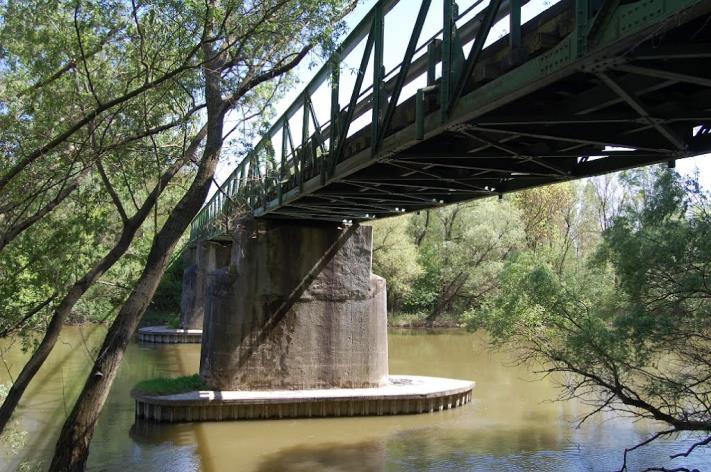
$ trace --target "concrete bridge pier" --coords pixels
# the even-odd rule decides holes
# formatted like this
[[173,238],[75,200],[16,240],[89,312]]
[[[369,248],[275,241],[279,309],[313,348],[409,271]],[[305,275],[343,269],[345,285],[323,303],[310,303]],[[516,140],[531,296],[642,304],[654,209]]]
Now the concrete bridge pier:
[[329,223],[275,221],[246,219],[237,224],[230,266],[208,272],[200,373],[210,387],[216,390],[286,390],[377,387],[385,385],[388,379],[386,280],[371,273],[372,228],[364,226],[345,226]]
[[180,328],[165,326],[152,326],[139,328],[137,338],[139,342],[150,343],[201,343],[205,301],[206,279],[207,274],[211,271],[228,265],[230,260],[231,243],[223,241],[200,240],[191,244],[184,253],[184,269],[182,281],[180,312]]
[[202,240],[194,243],[184,252],[184,270],[182,284],[180,311],[180,320],[181,328],[188,330],[201,330],[203,326],[205,299],[206,280],[207,274],[211,271],[228,265],[230,260],[231,243]]
[[471,401],[473,382],[460,380],[406,375],[388,375],[386,292],[385,280],[371,273],[372,228],[360,226],[345,226],[329,223],[243,219],[236,226],[229,265],[206,272],[204,322],[202,336],[200,372],[209,389],[168,395],[151,395],[133,391],[137,418],[161,422],[204,421],[312,417],[384,415],[426,413],[460,407]]

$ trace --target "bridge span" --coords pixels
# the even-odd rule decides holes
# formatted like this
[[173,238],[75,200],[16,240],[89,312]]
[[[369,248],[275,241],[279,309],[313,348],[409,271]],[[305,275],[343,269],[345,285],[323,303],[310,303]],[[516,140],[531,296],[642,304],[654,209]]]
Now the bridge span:
[[[529,0],[479,0],[460,13],[455,0],[444,0],[441,32],[430,38],[421,38],[426,16],[434,14],[431,0],[420,0],[416,22],[406,25],[394,20],[408,40],[401,63],[386,73],[383,66],[385,20],[396,13],[399,0],[380,0],[355,28],[297,98],[221,186],[191,225],[191,239],[220,239],[235,215],[250,214],[258,218],[357,222],[589,176],[686,157],[711,151],[711,2],[707,0],[561,0],[521,25],[521,12]],[[342,105],[343,60],[361,50],[360,67],[349,85],[350,99]],[[330,96],[329,119],[321,123],[314,96],[325,86]],[[493,25],[508,23],[509,34],[486,43]]]

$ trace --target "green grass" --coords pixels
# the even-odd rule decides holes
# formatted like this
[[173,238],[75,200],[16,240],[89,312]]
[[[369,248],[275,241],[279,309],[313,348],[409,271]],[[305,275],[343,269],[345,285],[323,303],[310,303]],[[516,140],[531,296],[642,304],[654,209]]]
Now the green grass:
[[167,378],[161,377],[144,380],[135,385],[134,390],[141,393],[149,395],[166,395],[182,393],[190,391],[203,390],[209,389],[203,380],[197,373],[191,376],[185,376],[174,378]]

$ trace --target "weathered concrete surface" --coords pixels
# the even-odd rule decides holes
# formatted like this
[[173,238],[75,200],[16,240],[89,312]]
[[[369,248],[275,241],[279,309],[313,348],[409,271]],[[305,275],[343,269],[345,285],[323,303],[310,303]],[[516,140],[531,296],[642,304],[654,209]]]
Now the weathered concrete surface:
[[209,271],[229,264],[231,249],[230,245],[211,241],[199,241],[190,246],[186,251],[181,296],[181,311],[180,315],[181,327],[185,329],[202,329],[204,314],[206,276]]
[[386,383],[388,373],[385,280],[371,274],[372,231],[370,227],[352,226],[345,227],[329,224],[244,220],[237,225],[230,267],[209,272],[208,278],[200,373],[209,386],[217,390],[279,390],[376,387]]
[[136,417],[161,422],[208,421],[279,418],[413,414],[439,411],[462,406],[471,401],[473,382],[453,379],[417,376],[391,376],[383,386],[371,388],[289,390],[267,391],[195,391],[172,395],[154,396],[133,392],[133,396],[136,401]]
[[150,343],[178,344],[179,343],[201,343],[202,333],[202,329],[177,329],[164,326],[153,326],[149,327],[138,328],[137,338],[139,342]]

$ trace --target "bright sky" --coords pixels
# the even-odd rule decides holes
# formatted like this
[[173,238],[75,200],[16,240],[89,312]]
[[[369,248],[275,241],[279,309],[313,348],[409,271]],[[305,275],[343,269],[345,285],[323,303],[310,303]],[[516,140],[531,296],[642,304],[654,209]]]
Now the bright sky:
[[[385,18],[384,49],[384,61],[386,73],[395,68],[402,60],[412,27],[415,21],[421,2],[416,0],[401,0]],[[341,81],[339,101],[342,107],[349,101],[352,88],[364,48],[364,41],[342,61]],[[300,81],[276,106],[277,114],[281,115],[302,91],[304,87],[320,68],[324,60],[315,56],[297,68],[296,75]],[[711,189],[711,154],[678,160],[676,170],[683,174],[690,174],[698,171],[701,184],[707,189]],[[418,45],[423,45],[442,28],[443,0],[432,0]],[[321,124],[329,120],[330,94],[326,83],[311,97]],[[360,4],[345,20],[349,32],[369,12],[377,0],[362,0]],[[522,8],[522,19],[524,23],[559,0],[532,0]],[[508,33],[508,18],[504,18],[493,28],[487,41],[488,44]],[[417,89],[426,85],[424,75],[404,88],[400,100],[404,100],[415,93]],[[220,183],[229,176],[236,164],[223,163],[217,168],[216,179]],[[464,23],[484,8],[489,2],[482,2],[461,19],[458,23]],[[352,124],[349,134],[353,133],[369,122],[369,113]],[[458,0],[460,12],[465,12],[479,0]],[[362,90],[372,85],[372,60],[366,72]],[[301,113],[297,112],[295,117],[289,121],[293,130],[301,130]],[[280,136],[274,136],[273,141],[275,150],[281,148]],[[471,43],[464,45],[464,50],[468,51]],[[299,134],[297,131],[292,131],[296,138]]]

